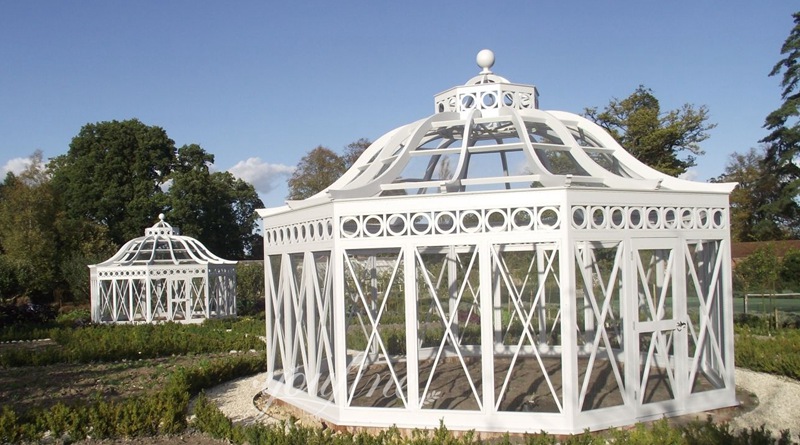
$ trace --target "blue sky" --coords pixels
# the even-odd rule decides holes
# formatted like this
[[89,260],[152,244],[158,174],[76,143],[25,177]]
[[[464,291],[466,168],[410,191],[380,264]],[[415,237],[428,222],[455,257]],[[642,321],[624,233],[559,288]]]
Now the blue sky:
[[791,14],[800,8],[796,1],[500,1],[321,1],[299,2],[244,1],[228,2],[186,1],[0,1],[0,173],[20,170],[24,159],[40,148],[47,159],[67,152],[70,141],[86,123],[134,118],[164,128],[177,145],[197,143],[216,157],[215,169],[231,171],[255,184],[268,208],[282,204],[287,192],[285,183],[292,168],[306,152],[321,144],[337,151],[362,136],[374,140],[389,130],[433,114],[433,95],[466,81],[479,71],[474,58],[479,49],[490,48],[497,54],[493,71],[515,83],[535,84],[540,91],[540,108],[581,113],[585,107],[603,107],[613,98],[625,98],[641,84],[652,89],[665,112],[686,103],[708,106],[715,127],[692,174],[699,181],[722,174],[728,155],[754,147],[766,133],[762,126],[766,115],[780,105],[780,78],[768,76],[793,25]]

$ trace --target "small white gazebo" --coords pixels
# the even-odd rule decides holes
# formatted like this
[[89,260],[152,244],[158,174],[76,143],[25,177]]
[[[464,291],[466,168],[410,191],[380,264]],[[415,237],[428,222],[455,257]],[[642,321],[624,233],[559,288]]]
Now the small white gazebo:
[[735,184],[698,183],[667,176],[639,162],[598,125],[574,113],[540,110],[535,86],[515,84],[491,72],[495,55],[484,49],[476,59],[482,71],[466,83],[434,96],[435,114],[393,130],[376,140],[338,181],[314,197],[261,211],[265,244],[268,394],[335,424],[368,427],[433,428],[442,421],[450,430],[573,433],[735,405],[732,301],[728,197]]
[[103,323],[146,323],[171,321],[185,323],[195,323],[211,318],[236,316],[236,283],[235,262],[217,257],[196,239],[180,235],[178,229],[169,225],[160,213],[158,223],[145,230],[145,235],[129,241],[114,256],[102,263],[90,265],[92,321]]

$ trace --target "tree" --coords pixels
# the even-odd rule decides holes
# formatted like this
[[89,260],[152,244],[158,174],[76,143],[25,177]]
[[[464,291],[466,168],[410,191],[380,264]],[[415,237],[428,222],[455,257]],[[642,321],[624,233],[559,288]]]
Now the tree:
[[31,164],[18,176],[9,173],[3,185],[0,203],[0,250],[3,256],[3,264],[10,272],[17,292],[34,300],[39,300],[52,295],[52,289],[56,286],[58,266],[58,252],[57,235],[53,225],[57,215],[54,195],[47,175],[42,165],[42,152],[38,151],[31,156]]
[[327,147],[319,146],[307,153],[301,160],[288,182],[289,190],[289,200],[302,200],[314,195],[328,187],[346,172],[372,143],[365,138],[361,138],[347,145],[341,157]]
[[731,236],[734,241],[760,241],[773,240],[782,238],[781,228],[774,224],[772,219],[763,217],[761,213],[762,203],[768,200],[777,190],[777,178],[773,172],[765,169],[764,159],[766,148],[762,146],[760,149],[752,148],[746,153],[740,153],[736,152],[730,155],[724,173],[711,182],[735,182],[739,184],[730,195],[731,215]]
[[766,117],[764,127],[771,132],[761,142],[769,145],[765,157],[765,170],[774,172],[778,179],[778,189],[774,196],[764,203],[759,211],[762,217],[771,221],[773,225],[780,227],[785,236],[796,237],[800,234],[798,227],[800,223],[800,207],[798,203],[798,193],[800,186],[800,167],[798,167],[798,157],[800,153],[800,123],[798,119],[800,112],[800,11],[793,14],[795,25],[781,48],[781,54],[785,56],[771,69],[770,76],[774,76],[782,73],[782,105]]
[[214,254],[230,259],[237,259],[254,256],[258,257],[263,253],[257,248],[259,235],[256,231],[256,209],[264,206],[252,185],[234,177],[228,172],[210,172],[209,167],[214,161],[214,156],[208,153],[197,144],[182,146],[178,151],[176,164],[170,177],[171,183],[167,196],[170,223],[181,229],[182,234],[197,238]]
[[84,220],[73,220],[66,218],[59,202],[59,192],[53,185],[49,174],[43,166],[41,151],[37,151],[31,156],[29,166],[18,177],[10,173],[0,188],[0,295],[5,298],[23,296],[35,302],[40,303],[70,299],[80,301],[89,300],[89,273],[87,265],[105,259],[113,253],[115,248],[108,238],[104,228]]
[[[707,132],[717,125],[708,123],[708,110],[704,105],[697,108],[687,103],[680,108],[662,114],[659,102],[651,90],[640,85],[630,96],[622,100],[613,99],[605,109],[600,112],[595,108],[585,108],[584,115],[608,131],[625,149],[642,162],[668,175],[677,176],[683,173],[689,168],[695,165],[695,156],[703,153],[699,144],[709,137]],[[688,152],[684,157],[679,156]]]
[[164,202],[162,187],[170,173],[175,160],[175,145],[162,128],[155,126],[148,126],[136,119],[123,121],[111,121],[85,125],[71,142],[68,153],[55,158],[50,165],[53,171],[53,185],[58,189],[69,217],[76,219],[86,219],[106,227],[112,239],[117,245],[142,234],[143,227],[150,226],[162,209]]
[[344,161],[345,165],[345,171],[354,165],[357,160],[363,153],[371,144],[372,142],[365,138],[361,138],[349,144],[345,148],[344,153],[342,157]]
[[296,200],[300,200],[305,199],[323,190],[331,184],[343,174],[346,170],[346,165],[344,159],[331,150],[322,146],[318,146],[303,157],[300,161],[297,167],[288,181],[289,191],[289,199]]

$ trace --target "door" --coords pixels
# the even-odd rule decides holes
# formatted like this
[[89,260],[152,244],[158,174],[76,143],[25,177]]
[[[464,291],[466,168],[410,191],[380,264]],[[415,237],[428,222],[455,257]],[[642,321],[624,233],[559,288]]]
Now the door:
[[629,315],[633,321],[633,335],[629,336],[632,366],[627,374],[634,384],[632,389],[638,418],[673,411],[681,408],[684,401],[684,395],[687,355],[686,341],[687,325],[685,290],[683,268],[685,263],[678,239],[643,239],[632,241],[630,269],[637,302],[629,305]]

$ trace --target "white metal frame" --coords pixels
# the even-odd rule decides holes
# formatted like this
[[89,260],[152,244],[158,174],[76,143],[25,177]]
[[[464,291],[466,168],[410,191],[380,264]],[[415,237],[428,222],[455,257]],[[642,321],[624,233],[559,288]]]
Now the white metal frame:
[[[512,84],[491,72],[484,57],[481,74],[466,84],[436,96],[435,115],[392,131],[377,140],[339,181],[313,197],[278,208],[259,210],[264,226],[269,394],[339,425],[433,428],[443,419],[448,428],[465,430],[570,433],[629,424],[637,421],[735,405],[728,202],[733,184],[701,184],[668,177],[639,163],[596,125],[572,113],[539,111],[535,87]],[[502,174],[485,176],[472,159],[484,154],[497,155]],[[417,176],[408,173],[416,158],[429,161]],[[524,160],[527,172],[515,174],[511,159]]]
[[209,318],[236,316],[236,284],[235,261],[224,260],[212,254],[197,239],[179,235],[176,229],[165,222],[163,213],[158,223],[145,230],[145,236],[129,241],[113,256],[105,262],[90,266],[92,321],[102,323],[148,323],[170,321],[185,323],[197,323]]

